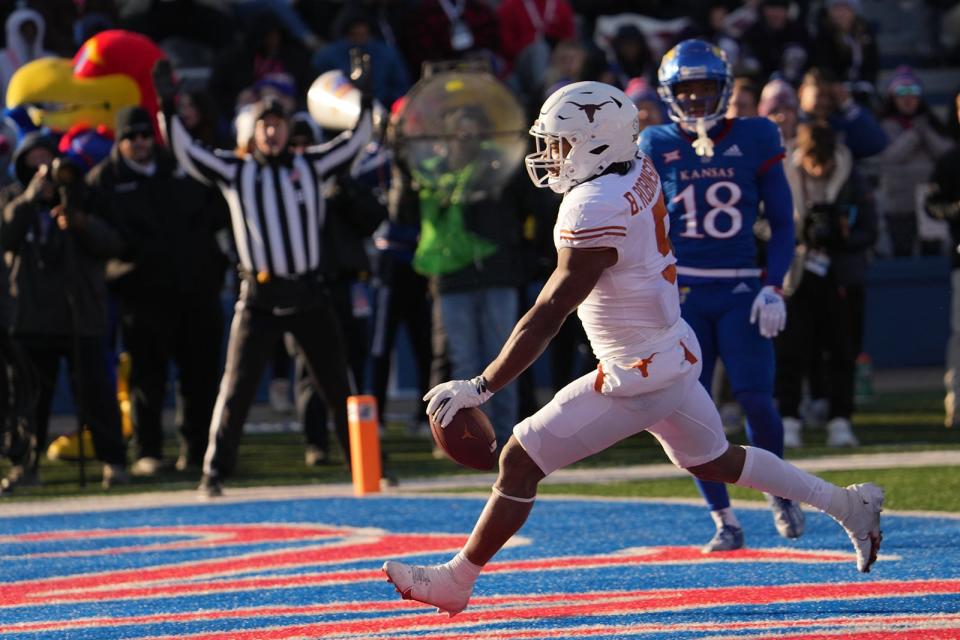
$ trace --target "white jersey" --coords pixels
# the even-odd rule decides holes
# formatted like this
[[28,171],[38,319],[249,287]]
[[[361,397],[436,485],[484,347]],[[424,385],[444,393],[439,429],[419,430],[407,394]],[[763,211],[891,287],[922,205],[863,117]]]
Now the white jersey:
[[641,153],[627,175],[607,174],[576,186],[567,193],[562,202],[554,232],[554,243],[557,248],[615,248],[619,254],[616,264],[604,271],[595,287],[579,307],[578,313],[595,355],[600,362],[633,363],[660,349],[677,343],[678,339],[688,335],[688,327],[681,318],[674,256],[669,240],[669,217],[663,201],[659,176],[649,158]]

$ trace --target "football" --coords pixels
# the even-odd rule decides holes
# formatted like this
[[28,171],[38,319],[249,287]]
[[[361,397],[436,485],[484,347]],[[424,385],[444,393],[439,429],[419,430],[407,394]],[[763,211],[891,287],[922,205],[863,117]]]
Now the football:
[[485,471],[493,469],[496,463],[496,440],[492,424],[483,411],[475,407],[470,407],[458,411],[445,429],[430,418],[431,430],[436,443],[452,460],[466,467]]

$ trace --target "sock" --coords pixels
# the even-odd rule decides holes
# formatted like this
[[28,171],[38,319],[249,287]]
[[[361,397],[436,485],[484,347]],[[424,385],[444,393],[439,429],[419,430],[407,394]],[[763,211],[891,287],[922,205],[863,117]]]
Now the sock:
[[710,514],[718,530],[724,525],[738,528],[742,528],[740,523],[731,508],[728,507],[723,509],[711,511]]
[[475,582],[482,570],[482,566],[477,565],[469,561],[461,551],[456,556],[446,563],[455,581],[463,587],[472,586]]
[[752,488],[784,498],[806,503],[827,513],[842,522],[850,513],[850,503],[847,491],[808,473],[779,458],[766,450],[747,446],[743,470],[740,477],[735,484]]

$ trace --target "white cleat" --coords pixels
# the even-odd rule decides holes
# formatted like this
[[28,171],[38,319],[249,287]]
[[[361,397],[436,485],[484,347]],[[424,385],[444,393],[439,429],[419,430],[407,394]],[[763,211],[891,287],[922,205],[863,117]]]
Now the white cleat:
[[850,514],[844,521],[840,522],[854,546],[857,557],[857,567],[860,572],[867,573],[876,560],[882,539],[882,533],[880,529],[880,515],[885,497],[883,489],[871,483],[849,485],[846,489],[851,505]]
[[454,578],[451,571],[446,565],[426,566],[410,565],[394,561],[386,561],[381,569],[387,576],[388,582],[392,583],[402,598],[414,600],[437,607],[438,612],[445,612],[451,617],[462,611],[468,604],[474,585],[462,586]]

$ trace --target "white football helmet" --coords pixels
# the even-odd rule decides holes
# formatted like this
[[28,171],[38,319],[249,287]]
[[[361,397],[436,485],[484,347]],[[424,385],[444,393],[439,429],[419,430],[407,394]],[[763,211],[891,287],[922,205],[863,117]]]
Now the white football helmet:
[[554,92],[544,103],[529,133],[536,139],[537,150],[524,158],[531,179],[537,187],[549,187],[557,193],[562,193],[602,172],[614,163],[632,160],[636,157],[639,126],[637,110],[633,102],[620,90],[610,85],[594,81],[584,81],[567,85]]

